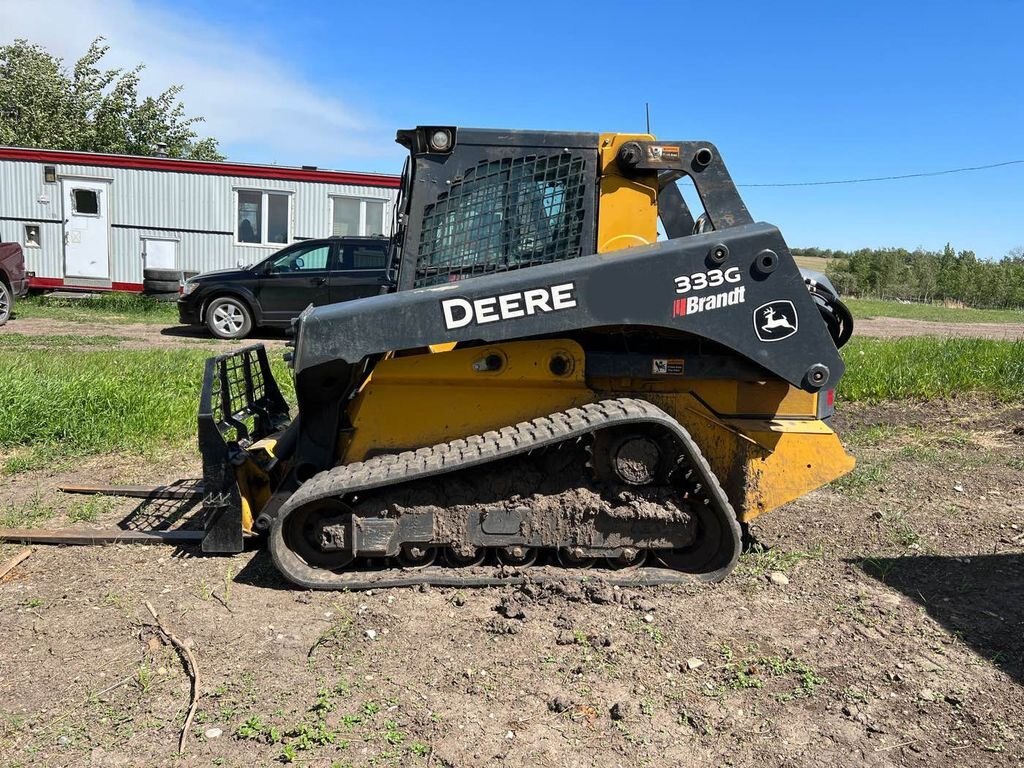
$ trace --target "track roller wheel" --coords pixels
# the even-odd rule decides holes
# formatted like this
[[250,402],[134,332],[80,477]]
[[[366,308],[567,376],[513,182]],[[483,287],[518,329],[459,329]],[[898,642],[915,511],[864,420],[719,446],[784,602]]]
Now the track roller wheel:
[[322,547],[324,526],[342,523],[351,513],[351,509],[340,500],[329,498],[313,502],[297,509],[287,518],[283,531],[284,540],[289,549],[311,566],[333,571],[348,567],[355,559],[354,553],[346,549],[327,550]]
[[632,568],[641,566],[646,562],[648,553],[647,550],[628,547],[623,549],[619,555],[607,557],[606,560],[609,566],[614,569],[621,569]]
[[578,547],[568,547],[557,549],[557,559],[560,565],[567,568],[586,569],[592,567],[597,559],[584,555],[582,549]]
[[668,568],[686,573],[701,574],[727,567],[731,569],[740,550],[740,531],[738,523],[734,523],[734,529],[724,523],[721,517],[707,505],[694,507],[697,517],[697,535],[694,544],[689,547],[678,549],[656,551],[657,559]]
[[470,567],[479,565],[484,561],[486,554],[486,550],[482,548],[473,549],[466,551],[450,547],[444,550],[444,558],[447,563],[454,567]]
[[527,566],[531,565],[536,561],[538,554],[538,549],[518,545],[498,548],[496,554],[499,561],[503,564],[510,566]]
[[397,557],[399,564],[406,568],[422,568],[433,564],[436,558],[437,548],[422,544],[405,544],[401,548]]

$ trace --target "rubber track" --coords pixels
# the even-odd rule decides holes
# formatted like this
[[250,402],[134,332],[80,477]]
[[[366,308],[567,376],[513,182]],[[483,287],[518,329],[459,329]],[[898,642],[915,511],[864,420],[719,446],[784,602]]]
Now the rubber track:
[[[389,569],[381,571],[333,571],[309,566],[287,547],[282,527],[293,510],[315,501],[408,482],[486,464],[585,436],[611,427],[643,423],[659,425],[675,435],[699,477],[702,496],[733,537],[733,552],[726,566],[704,574],[683,573],[666,568],[644,567],[600,573],[607,583],[629,586],[721,580],[733,570],[740,552],[741,536],[737,517],[717,479],[687,431],[667,413],[648,402],[631,398],[616,398],[597,402],[485,433],[398,454],[384,455],[320,472],[298,489],[282,506],[270,529],[270,548],[275,564],[285,577],[299,586],[312,589],[363,589],[431,584],[438,586],[484,586],[564,579],[568,573],[593,578],[593,571],[538,567],[497,569],[428,567],[419,569]],[[480,575],[479,570],[488,570],[490,575]]]

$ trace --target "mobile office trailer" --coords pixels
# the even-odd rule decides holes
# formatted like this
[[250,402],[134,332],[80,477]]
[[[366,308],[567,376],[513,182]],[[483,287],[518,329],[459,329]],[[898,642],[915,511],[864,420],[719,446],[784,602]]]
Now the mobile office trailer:
[[206,272],[259,261],[290,242],[333,235],[390,234],[399,176],[276,166],[0,147],[0,240],[22,243],[32,288],[142,291],[145,270]]

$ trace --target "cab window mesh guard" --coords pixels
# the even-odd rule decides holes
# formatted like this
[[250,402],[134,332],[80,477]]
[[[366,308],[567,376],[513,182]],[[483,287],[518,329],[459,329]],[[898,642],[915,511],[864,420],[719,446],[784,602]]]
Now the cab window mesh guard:
[[530,156],[481,162],[471,168],[433,203],[425,208],[418,252],[414,288],[443,283],[468,277],[576,258],[582,255],[582,242],[586,215],[585,158],[564,152],[548,156]]

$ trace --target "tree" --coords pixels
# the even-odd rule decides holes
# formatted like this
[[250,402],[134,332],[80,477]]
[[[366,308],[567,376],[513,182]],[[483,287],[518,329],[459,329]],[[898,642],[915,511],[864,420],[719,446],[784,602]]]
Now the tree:
[[186,117],[183,104],[178,100],[183,86],[172,85],[156,97],[140,98],[138,89],[142,64],[130,70],[100,68],[102,59],[109,49],[100,36],[68,72],[61,59],[53,56],[40,46],[21,39],[0,48],[0,145],[141,155],[155,155],[159,144],[166,144],[169,157],[222,161],[214,138],[200,138],[193,128],[203,117]]

